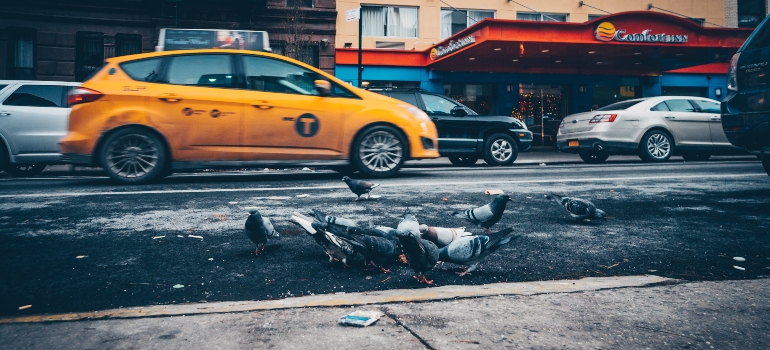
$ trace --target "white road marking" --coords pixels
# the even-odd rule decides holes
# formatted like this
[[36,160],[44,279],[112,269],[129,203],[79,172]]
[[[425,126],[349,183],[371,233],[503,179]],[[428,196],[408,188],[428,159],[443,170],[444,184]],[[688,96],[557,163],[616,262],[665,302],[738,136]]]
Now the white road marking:
[[[63,197],[108,196],[140,195],[147,194],[170,194],[248,192],[282,191],[303,190],[348,189],[343,185],[328,185],[324,186],[300,186],[278,187],[216,189],[159,190],[114,192],[77,192],[43,193],[16,194],[0,195],[0,198],[40,198]],[[600,177],[564,179],[555,178],[526,180],[503,180],[473,181],[475,185],[504,184],[559,183],[587,182],[602,183],[610,183],[641,180],[680,180],[703,179],[732,179],[740,177],[767,177],[766,173],[754,173],[752,174],[697,175],[648,176],[612,178]],[[468,181],[435,182],[435,180],[425,180],[421,182],[384,184],[379,187],[430,187],[455,185],[468,186]]]

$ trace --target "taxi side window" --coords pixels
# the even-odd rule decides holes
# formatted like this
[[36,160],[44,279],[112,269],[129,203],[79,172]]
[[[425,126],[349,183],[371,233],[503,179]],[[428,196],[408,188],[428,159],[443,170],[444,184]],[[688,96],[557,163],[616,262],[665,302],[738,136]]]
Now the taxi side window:
[[163,58],[154,58],[150,59],[139,60],[126,62],[119,64],[120,68],[131,78],[137,81],[154,82],[158,78],[160,71],[160,64]]
[[39,107],[67,107],[64,98],[67,86],[51,85],[22,85],[3,102],[3,105],[16,106]]
[[281,93],[308,95],[318,95],[313,81],[324,78],[316,73],[296,65],[278,60],[269,58],[254,56],[244,56],[243,59],[247,89],[259,91]]
[[168,65],[165,82],[171,84],[180,85],[214,87],[227,88],[233,86],[233,74],[231,68],[231,55],[219,54],[212,54],[208,55],[183,55],[171,57]]

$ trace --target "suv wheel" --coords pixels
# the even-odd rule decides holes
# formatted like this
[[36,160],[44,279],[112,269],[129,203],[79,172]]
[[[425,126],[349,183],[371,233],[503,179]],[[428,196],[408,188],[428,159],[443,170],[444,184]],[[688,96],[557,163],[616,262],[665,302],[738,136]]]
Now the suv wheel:
[[499,133],[491,135],[485,142],[484,151],[484,158],[486,163],[493,166],[504,166],[511,165],[516,159],[518,155],[518,147],[512,137],[506,134]]
[[703,161],[708,160],[711,156],[710,154],[706,153],[687,153],[682,155],[683,159],[686,161]]
[[8,164],[4,170],[9,176],[20,177],[36,176],[43,172],[48,165],[42,164],[20,165],[16,165]]
[[765,170],[770,177],[770,155],[762,155],[761,158],[762,164]]
[[650,130],[642,138],[640,144],[640,157],[643,161],[652,162],[662,162],[668,160],[671,156],[674,150],[674,146],[670,136],[665,132],[658,130]]
[[158,136],[141,128],[132,127],[117,131],[107,138],[100,151],[100,162],[110,177],[119,182],[126,184],[136,184],[150,182],[169,173],[166,147]]
[[479,158],[476,156],[449,156],[449,161],[455,166],[470,166],[475,165]]
[[376,126],[366,130],[356,138],[351,156],[351,163],[366,176],[373,177],[387,177],[396,174],[403,165],[407,154],[407,144],[399,132],[395,129],[389,126]]
[[609,155],[605,153],[586,152],[582,152],[580,153],[579,154],[580,158],[586,163],[591,164],[598,164],[603,163],[608,159]]

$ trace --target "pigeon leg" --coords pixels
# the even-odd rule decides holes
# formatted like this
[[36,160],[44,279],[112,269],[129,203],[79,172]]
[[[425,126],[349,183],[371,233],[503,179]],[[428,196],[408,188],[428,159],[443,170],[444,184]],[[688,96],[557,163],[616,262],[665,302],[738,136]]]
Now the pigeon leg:
[[492,233],[490,229],[486,227],[483,228],[485,233],[488,235]]
[[428,280],[424,274],[420,273],[419,273],[413,277],[420,283],[430,284],[434,284],[432,280]]
[[367,193],[367,200],[371,199],[370,198],[370,193]]
[[464,267],[460,272],[456,272],[456,274],[458,274],[460,276],[470,275],[471,274],[468,267]]
[[392,271],[390,270],[385,268],[381,266],[380,265],[381,272],[384,273],[389,273]]

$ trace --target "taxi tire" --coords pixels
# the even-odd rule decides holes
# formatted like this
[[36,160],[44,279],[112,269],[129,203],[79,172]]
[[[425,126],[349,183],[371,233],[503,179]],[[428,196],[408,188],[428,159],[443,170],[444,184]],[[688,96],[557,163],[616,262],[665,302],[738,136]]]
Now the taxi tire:
[[[381,125],[369,128],[360,133],[356,138],[353,144],[354,145],[351,154],[351,163],[363,176],[379,178],[389,177],[395,175],[403,165],[408,155],[408,144],[400,132],[396,129],[389,126]],[[368,166],[364,164],[363,158],[366,156],[361,153],[373,151],[370,147],[375,146],[392,139],[399,142],[396,146],[400,146],[398,157],[396,164],[388,165],[388,169],[372,169]],[[379,158],[385,161],[391,160],[386,158]]]
[[[124,184],[138,184],[147,183],[161,178],[170,174],[166,146],[158,136],[152,132],[138,127],[129,127],[117,131],[109,135],[101,147],[99,158],[100,163],[108,175],[113,179]],[[137,165],[141,164],[146,167],[148,162],[154,161],[149,170],[128,165],[128,173],[121,174],[112,166],[121,167],[114,163],[117,160],[109,156],[115,152],[120,152],[121,147],[125,151],[125,147],[133,148],[133,160],[133,164]],[[136,161],[141,158],[141,162]]]
[[[502,133],[498,133],[490,136],[484,143],[484,159],[486,163],[492,166],[507,166],[513,164],[518,156],[518,146],[511,136]],[[501,152],[505,153],[510,152],[510,155],[501,160]]]

